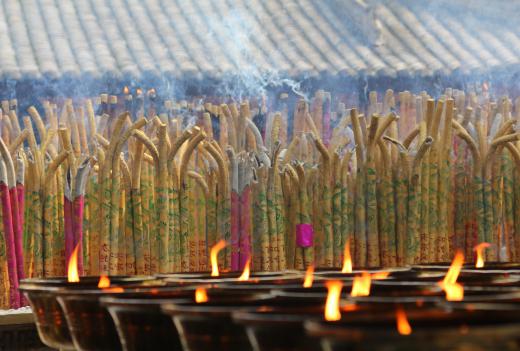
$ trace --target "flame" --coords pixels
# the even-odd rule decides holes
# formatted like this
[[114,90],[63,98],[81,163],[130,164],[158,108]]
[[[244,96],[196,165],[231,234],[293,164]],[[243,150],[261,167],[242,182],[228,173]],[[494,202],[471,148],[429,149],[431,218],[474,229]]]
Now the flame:
[[250,276],[250,263],[251,259],[249,257],[244,267],[243,272],[239,278],[237,279],[240,281],[248,281]]
[[110,287],[108,288],[104,288],[103,290],[104,292],[117,293],[123,293],[124,291],[125,290],[121,287]]
[[371,284],[371,276],[370,274],[366,272],[362,272],[362,274],[363,275],[354,277],[351,293],[351,297],[356,297],[369,296],[370,292]]
[[98,288],[109,288],[110,286],[110,279],[107,277],[109,276],[101,275],[98,284]]
[[459,249],[456,253],[451,265],[443,281],[441,282],[444,284],[453,284],[456,282],[461,269],[464,262],[464,254]]
[[312,287],[313,283],[314,265],[309,265],[306,271],[305,277],[304,279],[303,286],[304,288],[308,288]]
[[266,305],[258,307],[257,311],[260,312],[270,312],[274,311],[274,308],[270,306],[264,306]]
[[226,244],[225,240],[221,240],[215,244],[211,249],[210,254],[210,258],[212,270],[211,276],[215,277],[219,276],[218,262],[217,258],[219,251],[223,249],[226,245]]
[[126,86],[123,88],[123,92],[125,95],[129,94],[129,90],[128,86]]
[[396,315],[397,329],[400,335],[409,335],[412,333],[412,329],[410,325],[404,310],[403,309],[399,307],[396,311]]
[[358,305],[354,304],[356,303],[351,303],[340,307],[340,310],[346,312],[350,312],[359,310],[358,309]]
[[142,93],[142,89],[141,88],[137,88],[136,90],[136,94],[139,95],[143,94]]
[[388,278],[390,274],[390,272],[376,272],[371,274],[371,279],[374,280],[383,280]]
[[483,253],[486,248],[490,247],[490,244],[486,242],[482,242],[474,247],[474,251],[475,251],[477,255],[477,259],[476,264],[475,263],[476,268],[483,268],[484,266],[484,257]]
[[152,88],[148,90],[147,93],[149,95],[154,95],[156,92],[154,88]]
[[80,281],[78,271],[78,260],[79,242],[74,249],[69,259],[68,266],[68,282],[72,283],[73,282],[78,282]]
[[456,253],[451,265],[444,279],[440,283],[439,281],[439,286],[445,291],[446,295],[446,299],[449,301],[462,301],[464,294],[463,286],[456,282],[463,264],[464,262],[464,254],[459,249]]
[[452,284],[448,284],[443,287],[445,291],[446,295],[446,300],[449,301],[462,301],[464,297],[464,290],[463,286],[459,283],[456,283]]
[[324,316],[327,321],[336,321],[341,319],[341,315],[339,307],[339,303],[343,284],[341,281],[329,281],[325,283],[328,290],[325,309]]
[[352,263],[350,251],[350,247],[349,242],[347,242],[344,249],[344,258],[343,262],[342,273],[352,273]]
[[195,289],[195,299],[196,303],[203,303],[208,302],[208,296],[205,288],[199,287]]

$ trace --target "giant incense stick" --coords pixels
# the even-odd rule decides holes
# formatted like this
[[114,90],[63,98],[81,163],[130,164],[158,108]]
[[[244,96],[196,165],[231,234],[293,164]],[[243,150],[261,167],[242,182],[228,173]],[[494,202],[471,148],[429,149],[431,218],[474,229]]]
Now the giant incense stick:
[[[463,247],[469,255],[477,242],[486,241],[496,244],[487,254],[490,259],[513,259],[519,256],[517,204],[520,193],[512,179],[518,178],[518,137],[511,116],[518,115],[519,104],[512,110],[508,99],[497,100],[449,90],[436,101],[424,93],[398,92],[400,118],[394,111],[396,94],[388,89],[380,102],[372,91],[368,110],[345,109],[352,102],[319,90],[310,103],[283,95],[275,105],[256,98],[222,105],[223,99],[178,102],[167,99],[163,110],[159,93],[151,90],[147,95],[125,93],[125,104],[116,105],[117,97],[108,95],[81,103],[44,101],[44,115],[31,106],[21,128],[16,109],[2,110],[2,138],[7,146],[2,155],[7,170],[13,162],[14,182],[5,177],[6,194],[2,195],[10,214],[2,206],[5,259],[13,283],[13,268],[18,277],[64,274],[63,263],[78,242],[83,242],[84,273],[146,274],[207,269],[207,247],[222,239],[229,242],[226,254],[219,257],[222,267],[239,271],[250,258],[254,269],[277,270],[315,265],[337,267],[342,264],[343,247],[350,242],[356,267],[389,266],[449,260],[455,249]],[[293,137],[287,137],[285,117],[294,110]],[[138,118],[147,113],[150,123]],[[337,115],[338,128],[331,128]],[[499,248],[508,256],[499,256]]]

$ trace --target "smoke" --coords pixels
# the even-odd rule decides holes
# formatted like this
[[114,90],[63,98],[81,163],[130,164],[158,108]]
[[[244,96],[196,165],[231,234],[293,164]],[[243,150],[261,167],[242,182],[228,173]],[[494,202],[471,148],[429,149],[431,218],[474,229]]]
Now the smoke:
[[236,67],[230,72],[226,72],[218,78],[218,82],[215,88],[216,95],[227,96],[236,99],[240,99],[244,97],[266,95],[270,89],[282,89],[291,91],[296,95],[308,100],[308,92],[302,89],[302,82],[309,78],[304,75],[297,77],[292,77],[277,67],[282,62],[273,62],[269,54],[262,51],[262,44],[259,40],[255,21],[251,20],[248,9],[236,7],[224,16],[218,14],[206,15],[209,30],[203,37],[201,41],[204,43],[219,42],[223,48],[227,42],[234,45],[227,45],[228,50],[224,53],[223,59]]
[[[370,89],[381,91],[391,87],[394,91],[408,90],[416,93],[425,90],[435,97],[441,94],[448,85],[455,88],[478,90],[484,81],[489,85],[491,93],[501,93],[505,88],[520,90],[520,35],[518,21],[514,15],[520,10],[520,3],[513,1],[490,2],[483,0],[452,1],[356,0],[349,1],[327,0],[318,3],[310,1],[266,2],[262,1],[234,3],[230,0],[220,2],[192,1],[181,9],[194,37],[178,39],[195,41],[193,50],[180,53],[171,51],[171,55],[187,56],[195,62],[198,71],[191,75],[179,71],[177,75],[157,74],[145,74],[135,77],[108,71],[98,77],[83,72],[78,76],[63,75],[59,77],[45,76],[15,79],[5,77],[0,82],[0,99],[19,98],[21,105],[36,104],[35,97],[52,98],[94,96],[100,93],[119,94],[125,85],[132,90],[155,88],[163,99],[168,98],[181,99],[196,96],[221,96],[236,100],[253,96],[270,95],[284,91],[308,101],[316,89],[324,89],[337,93],[357,94],[362,105]],[[313,50],[314,41],[326,41],[333,50],[319,53],[325,63],[335,55],[353,71],[335,72],[327,65],[323,71],[318,71],[305,49]],[[378,60],[396,72],[374,69],[370,66]],[[299,23],[322,20],[310,26],[314,32],[306,33]],[[308,71],[291,65],[296,59],[312,67]],[[294,7],[302,8],[299,19],[291,18]],[[426,73],[414,68],[414,61],[423,66]],[[209,70],[198,61],[206,61],[211,66]],[[430,63],[437,64],[439,69],[430,69]],[[159,49],[167,51],[172,49],[165,46]],[[379,56],[369,60],[368,54]],[[297,40],[295,34],[302,34]]]

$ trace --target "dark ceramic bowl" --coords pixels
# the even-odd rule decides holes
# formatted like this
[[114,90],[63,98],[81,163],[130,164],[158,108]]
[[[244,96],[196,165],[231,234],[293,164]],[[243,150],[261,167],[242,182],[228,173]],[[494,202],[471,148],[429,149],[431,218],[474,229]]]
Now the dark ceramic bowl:
[[[69,283],[66,277],[60,277],[43,279],[25,279],[20,282],[20,291],[22,291],[28,300],[34,312],[35,321],[40,338],[44,344],[52,348],[63,350],[74,350],[73,342],[61,307],[56,299],[56,294],[60,289],[79,288],[92,288],[97,286],[100,277],[88,276],[90,277],[82,277],[79,283]],[[149,277],[139,277],[115,276],[111,278],[113,285],[136,284],[153,278]]]
[[[246,311],[240,311],[233,313],[233,319],[236,324],[242,325],[245,329],[251,345],[255,351],[311,351],[320,349],[319,339],[314,338],[310,338],[305,334],[304,323],[310,320],[322,320],[324,312],[324,304],[308,306],[305,302],[300,300],[300,303],[294,303],[290,306],[264,306]],[[342,311],[348,313],[360,307],[351,304],[342,306]]]
[[200,304],[193,302],[186,304],[165,304],[162,308],[164,313],[170,316],[173,320],[179,334],[184,350],[196,351],[217,350],[222,350],[245,351],[252,350],[243,326],[233,323],[232,317],[232,313],[237,311],[249,309],[272,304],[277,304],[277,301],[267,294],[262,294],[254,296],[249,296],[239,297],[232,294],[227,297],[223,295],[217,298],[210,298],[208,302]]
[[387,351],[414,350],[440,351],[457,350],[518,350],[518,331],[520,327],[520,305],[499,305],[485,310],[480,310],[428,308],[407,308],[405,312],[412,330],[410,335],[402,335],[398,332],[395,312],[357,313],[344,314],[341,320],[335,322],[319,321],[310,321],[306,323],[305,327],[308,334],[321,339],[324,350],[383,350]]
[[174,288],[170,287],[156,288],[141,292],[137,294],[133,292],[126,292],[113,297],[104,297],[100,298],[101,305],[107,308],[115,323],[121,344],[124,350],[161,350],[167,345],[170,350],[182,350],[178,332],[174,326],[171,317],[162,313],[160,305],[194,302],[195,289],[199,287],[205,288],[208,299],[217,301],[223,299],[254,300],[259,296],[256,291],[244,290],[228,291],[208,286],[190,286],[182,288]]
[[[220,275],[216,277],[212,277],[210,272],[195,272],[191,273],[183,273],[161,274],[157,275],[157,278],[163,279],[166,283],[187,284],[223,283],[239,283],[238,278],[243,274],[240,272],[220,272]],[[301,277],[301,273],[294,271],[287,271],[285,272],[251,272],[250,278],[247,282],[270,283],[281,283],[286,280],[293,280]]]
[[317,268],[314,273],[315,276],[330,279],[339,279],[352,278],[363,273],[363,272],[367,272],[375,275],[384,273],[388,275],[386,279],[396,279],[401,277],[408,278],[415,275],[416,273],[411,271],[411,267],[382,268],[371,268],[361,269],[357,267],[350,273],[341,273],[342,267],[337,268]]
[[58,301],[64,312],[72,339],[76,348],[83,351],[92,350],[121,350],[121,346],[116,328],[114,322],[105,306],[101,304],[101,298],[105,297],[132,298],[140,298],[151,296],[173,299],[178,298],[189,298],[193,296],[196,288],[193,286],[179,286],[145,285],[139,286],[134,284],[128,286],[103,289],[94,288],[88,289],[63,289],[56,292]]
[[[408,296],[415,297],[436,296],[441,296],[441,290],[439,286],[434,283],[426,282],[409,282],[390,280],[376,280],[371,282],[370,296],[382,297],[403,297]],[[296,287],[292,286],[285,286],[278,287],[272,290],[272,295],[289,300],[292,299],[298,299],[310,301],[312,300],[324,302],[328,291],[323,282],[319,282],[310,288],[304,288],[301,286]],[[344,281],[344,285],[342,291],[342,296],[349,299],[352,286],[352,281]]]

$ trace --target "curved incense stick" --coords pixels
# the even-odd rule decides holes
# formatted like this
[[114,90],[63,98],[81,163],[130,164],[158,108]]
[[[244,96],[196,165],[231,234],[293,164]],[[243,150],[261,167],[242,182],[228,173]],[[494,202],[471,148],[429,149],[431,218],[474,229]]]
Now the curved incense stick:
[[11,144],[9,146],[9,151],[11,155],[17,154],[16,153],[18,149],[28,137],[29,135],[29,130],[25,129],[11,142]]
[[38,130],[38,133],[40,137],[40,140],[44,140],[46,137],[47,132],[46,131],[43,121],[39,113],[34,106],[32,106],[28,108],[28,112],[34,121]]

